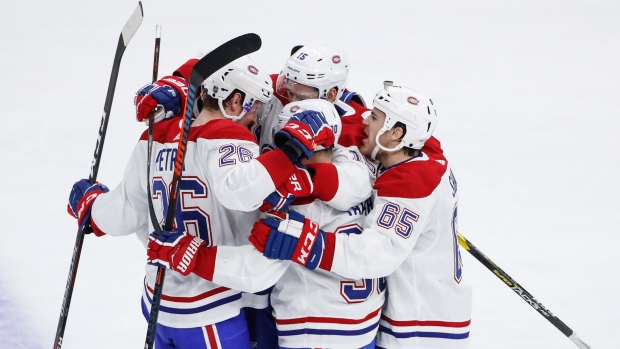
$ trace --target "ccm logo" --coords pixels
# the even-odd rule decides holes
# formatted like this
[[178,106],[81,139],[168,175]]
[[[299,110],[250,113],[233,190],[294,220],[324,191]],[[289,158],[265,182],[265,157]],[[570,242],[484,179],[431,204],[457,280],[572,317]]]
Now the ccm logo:
[[298,254],[295,261],[302,265],[306,265],[308,257],[314,245],[316,237],[318,233],[318,224],[310,220],[308,227],[309,231],[306,232],[305,236]]

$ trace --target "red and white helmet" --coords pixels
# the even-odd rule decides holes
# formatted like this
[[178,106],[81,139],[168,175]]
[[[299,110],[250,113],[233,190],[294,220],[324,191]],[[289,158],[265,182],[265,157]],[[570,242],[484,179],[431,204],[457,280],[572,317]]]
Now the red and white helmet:
[[325,99],[329,90],[335,87],[337,88],[337,93],[336,100],[338,100],[344,91],[348,80],[348,71],[349,69],[348,60],[344,52],[336,49],[324,44],[320,43],[319,44],[305,45],[288,58],[285,65],[278,78],[276,85],[276,93],[284,97],[288,97],[287,92],[287,84],[296,83],[316,88],[318,92],[318,98]]
[[[386,151],[395,151],[405,147],[416,149],[421,149],[426,141],[430,138],[437,124],[437,114],[435,108],[431,99],[427,97],[422,93],[407,87],[399,86],[392,86],[391,82],[385,82],[385,88],[379,91],[374,98],[373,102],[373,106],[386,114],[384,125],[375,138],[377,146],[373,152],[373,157],[379,149]],[[406,125],[406,132],[400,144],[393,148],[387,148],[380,144],[379,137],[385,132],[393,128],[398,121]]]
[[[278,117],[278,126],[274,128],[273,132],[274,134],[286,124],[293,115],[308,110],[316,111],[320,113],[324,116],[333,132],[335,137],[334,143],[337,143],[342,130],[342,125],[340,117],[333,104],[325,100],[317,99],[307,99],[309,100],[298,101],[289,103],[285,106],[283,108]],[[321,146],[317,146],[316,150],[326,149]]]
[[[251,60],[249,56],[243,56],[225,66],[206,79],[202,84],[203,91],[213,98],[217,99],[221,111],[225,117],[237,121],[242,118],[245,114],[251,110],[256,110],[263,104],[268,102],[272,96],[273,92],[272,84],[270,76],[260,68]],[[245,98],[242,103],[244,109],[239,116],[232,116],[227,114],[224,109],[223,102],[236,88],[245,93]]]

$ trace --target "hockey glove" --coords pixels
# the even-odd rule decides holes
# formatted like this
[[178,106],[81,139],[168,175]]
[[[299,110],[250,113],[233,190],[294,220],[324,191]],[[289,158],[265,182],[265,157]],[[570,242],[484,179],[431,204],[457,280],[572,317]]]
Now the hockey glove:
[[286,182],[281,185],[271,194],[264,200],[263,205],[258,209],[262,212],[283,211],[294,201],[296,197],[304,197],[310,195],[314,189],[311,177],[305,166],[301,164],[297,164],[295,173],[288,178]]
[[309,110],[295,114],[289,119],[289,122],[297,120],[311,127],[314,137],[314,141],[316,145],[320,145],[326,148],[332,147],[335,141],[335,136],[331,127],[322,113],[310,110]]
[[[308,110],[297,114],[294,114],[282,128],[274,136],[274,143],[276,147],[283,149],[291,161],[295,162],[303,157],[307,158],[311,157],[317,145],[322,145],[327,148],[333,145],[335,137],[324,116],[320,113]],[[293,150],[294,152],[287,151],[285,148]]]
[[291,210],[288,214],[285,219],[281,220],[270,218],[260,220],[254,225],[250,239],[252,244],[267,257],[282,260],[291,260],[311,270],[315,269],[319,266],[323,253],[326,236],[323,230],[319,229],[318,224]]
[[[86,224],[90,225],[90,213],[92,205],[98,196],[109,191],[109,189],[104,185],[98,182],[90,183],[88,179],[81,179],[74,184],[71,190],[67,207],[68,213],[77,219],[80,227]],[[90,233],[91,229],[84,229],[84,233]],[[104,235],[95,231],[95,235],[99,236]]]
[[159,107],[163,108],[163,113],[157,113],[153,122],[156,122],[176,116],[181,112],[181,108],[187,97],[188,86],[185,79],[174,76],[167,76],[152,84],[148,84],[139,89],[136,94],[134,101],[136,109],[136,120],[141,121],[148,120],[149,114]]
[[173,231],[163,231],[159,238],[156,232],[150,233],[147,249],[147,263],[153,265],[164,268],[174,270],[185,276],[192,272],[196,264],[199,248],[206,246],[206,242],[200,238],[190,235],[185,232]]

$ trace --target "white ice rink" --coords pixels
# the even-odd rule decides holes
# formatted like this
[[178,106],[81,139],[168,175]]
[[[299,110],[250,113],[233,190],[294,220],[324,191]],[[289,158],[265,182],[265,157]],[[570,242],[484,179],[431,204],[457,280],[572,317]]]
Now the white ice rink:
[[[145,126],[134,121],[133,93],[151,79],[155,25],[163,24],[160,75],[169,73],[186,59],[245,32],[255,32],[263,38],[263,48],[252,57],[269,72],[279,73],[292,45],[322,41],[347,51],[351,68],[349,86],[370,101],[386,79],[427,92],[436,103],[440,119],[435,135],[440,139],[458,181],[460,193],[459,218],[460,231],[595,349],[620,348],[620,280],[614,269],[620,265],[620,3],[616,1],[521,1],[307,0],[145,1],[143,23],[124,54],[106,139],[98,179],[112,188],[119,182],[132,149]],[[0,348],[52,348],[77,229],[75,220],[66,214],[66,202],[72,183],[88,176],[120,29],[136,7],[137,1],[16,1],[3,0],[0,7],[0,222]],[[118,238],[86,236],[62,349],[143,348],[147,325],[139,309],[145,251],[135,237]],[[474,285],[474,310],[471,333],[471,349],[576,348],[570,341],[465,251],[465,274]]]

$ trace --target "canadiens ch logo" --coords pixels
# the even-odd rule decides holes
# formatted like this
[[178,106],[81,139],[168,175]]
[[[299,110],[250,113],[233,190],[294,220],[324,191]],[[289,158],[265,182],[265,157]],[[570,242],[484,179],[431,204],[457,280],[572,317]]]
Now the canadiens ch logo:
[[413,105],[418,105],[419,101],[418,99],[412,96],[411,96],[407,98],[408,103],[412,104]]
[[300,108],[298,105],[295,105],[290,108],[290,112],[293,113],[297,112]]
[[336,55],[332,57],[332,62],[336,64],[339,64],[341,61],[341,57],[338,55]]
[[258,70],[255,66],[251,65],[249,66],[248,67],[248,71],[253,74],[256,75],[257,75],[259,71]]

